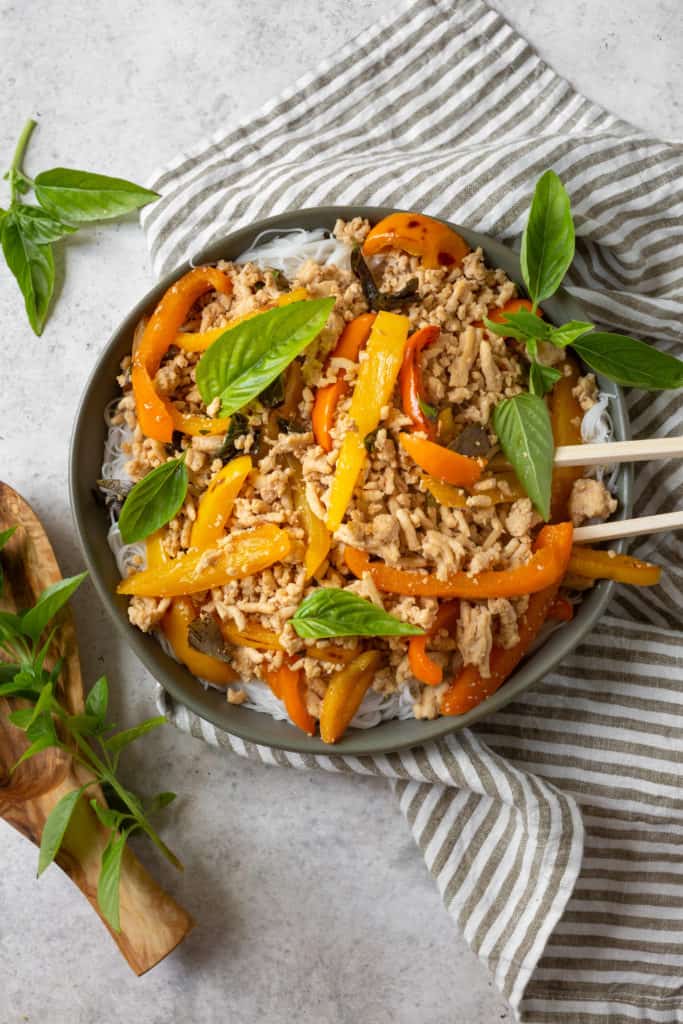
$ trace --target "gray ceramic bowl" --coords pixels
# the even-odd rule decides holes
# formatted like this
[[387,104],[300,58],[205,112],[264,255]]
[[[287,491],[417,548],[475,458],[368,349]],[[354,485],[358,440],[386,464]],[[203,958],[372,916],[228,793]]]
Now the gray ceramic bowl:
[[[186,263],[158,284],[137,305],[115,331],[99,359],[84,392],[73,430],[70,457],[70,492],[76,528],[91,577],[117,629],[153,675],[173,697],[215,725],[248,741],[304,753],[331,753],[319,738],[310,738],[288,723],[272,719],[269,715],[226,703],[225,696],[216,690],[205,690],[189,671],[165,655],[156,641],[128,624],[125,598],[114,594],[120,576],[107,543],[108,518],[93,496],[99,475],[105,438],[104,407],[118,393],[116,378],[121,358],[129,352],[135,325],[143,314],[150,312],[170,284],[190,268]],[[593,626],[609,601],[614,584],[602,581],[584,598],[573,621],[551,635],[544,645],[524,661],[515,673],[495,695],[463,716],[425,721],[388,721],[368,730],[350,729],[334,748],[336,752],[352,754],[381,754],[423,743],[471,725],[510,702],[536,683],[571,651]],[[325,207],[292,212],[264,220],[226,236],[194,257],[195,264],[235,258],[249,247],[260,232],[267,229],[332,228],[336,219],[360,216],[375,222],[394,211],[375,207]],[[522,281],[517,254],[498,242],[453,224],[473,248],[482,245],[489,265],[501,267],[517,282]],[[548,317],[556,322],[572,319],[587,320],[580,307],[563,292],[542,305]],[[615,397],[610,409],[617,439],[628,439],[629,429],[623,396],[613,383],[601,379],[600,388]],[[627,517],[631,512],[632,478],[629,468],[624,468],[619,478],[619,517]]]

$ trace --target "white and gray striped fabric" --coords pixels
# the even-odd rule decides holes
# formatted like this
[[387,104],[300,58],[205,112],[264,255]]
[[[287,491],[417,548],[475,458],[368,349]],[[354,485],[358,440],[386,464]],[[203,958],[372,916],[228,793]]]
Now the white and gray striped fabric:
[[[216,745],[275,765],[386,775],[451,914],[523,1021],[669,1024],[683,1020],[683,632],[680,611],[683,586],[683,552],[676,538],[643,539],[637,554],[655,557],[668,566],[662,587],[640,593],[623,589],[590,639],[537,689],[473,730],[429,746],[381,758],[303,757],[245,744],[159,698],[177,725]],[[549,69],[503,19],[479,0],[417,0],[373,28],[248,121],[182,153],[150,182],[164,197],[141,216],[157,272],[164,273],[214,239],[261,216],[317,204],[359,203],[395,205],[440,215],[511,242],[519,237],[534,181],[547,166],[557,169],[571,194],[579,238],[570,289],[598,323],[646,337],[674,351],[683,310],[683,146],[650,139],[587,100]],[[638,472],[638,513],[668,511],[680,504],[683,464],[652,463]],[[680,397],[632,394],[629,402],[635,435],[683,433]]]

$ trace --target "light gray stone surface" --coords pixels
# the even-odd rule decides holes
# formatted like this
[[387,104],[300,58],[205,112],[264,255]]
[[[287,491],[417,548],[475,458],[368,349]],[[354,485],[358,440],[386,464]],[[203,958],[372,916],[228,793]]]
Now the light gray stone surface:
[[[176,790],[180,798],[167,820],[166,836],[187,864],[183,877],[151,860],[156,871],[198,918],[198,929],[175,955],[142,980],[133,979],[90,910],[57,869],[35,881],[36,852],[8,828],[0,827],[0,1024],[90,1024],[123,1020],[152,1024],[172,1021],[323,1024],[486,1024],[512,1016],[449,919],[387,788],[380,781],[280,771],[222,755],[168,727],[132,750],[124,772],[130,784]],[[42,120],[26,166],[29,173],[59,163],[141,179],[198,137],[247,114],[393,6],[388,0],[227,1],[213,6],[190,0],[51,1],[0,2],[0,152],[7,163],[24,117],[37,112]],[[59,298],[42,340],[29,333],[14,283],[0,270],[0,476],[25,494],[47,526],[65,573],[82,565],[71,524],[66,485],[67,448],[74,408],[90,368],[113,327],[150,284],[150,271],[140,230],[133,221],[85,231],[61,251]],[[534,43],[546,59],[589,96],[656,135],[682,136],[683,30],[679,0],[597,0],[567,4],[494,0],[494,5]],[[153,711],[149,676],[114,636],[90,588],[74,602],[87,681],[106,670],[113,686],[116,718],[127,724]]]

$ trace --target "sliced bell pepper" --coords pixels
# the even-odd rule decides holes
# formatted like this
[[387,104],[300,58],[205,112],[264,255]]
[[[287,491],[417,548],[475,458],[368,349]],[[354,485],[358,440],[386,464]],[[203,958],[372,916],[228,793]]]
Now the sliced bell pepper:
[[221,327],[213,328],[203,332],[177,332],[172,344],[182,350],[191,353],[204,352],[220,337],[227,331],[241,323],[257,316],[261,313],[273,308],[287,305],[296,302],[305,300],[309,297],[306,289],[300,288],[281,296],[272,303],[251,312],[235,318]]
[[177,657],[194,675],[217,685],[226,686],[238,678],[237,674],[231,666],[224,662],[194,649],[188,642],[188,628],[197,617],[192,601],[187,598],[179,597],[173,601],[162,622],[162,628]]
[[145,543],[146,549],[146,567],[148,570],[157,569],[168,564],[170,560],[163,545],[163,528],[156,531],[147,538]]
[[266,568],[285,557],[290,552],[291,542],[288,533],[273,524],[265,524],[237,536],[229,536],[213,550],[201,551],[193,549],[175,558],[166,566],[133,574],[121,582],[116,593],[152,597],[166,597],[185,596],[223,585],[234,579],[242,579]]
[[428,685],[438,685],[443,681],[443,667],[428,656],[426,648],[429,638],[434,636],[441,630],[447,628],[457,621],[459,614],[460,606],[458,601],[443,603],[439,608],[432,625],[426,634],[410,637],[408,648],[408,660],[413,675],[420,681]]
[[460,454],[426,439],[401,432],[399,442],[414,461],[432,477],[447,483],[469,488],[481,478],[482,466],[478,460]]
[[515,646],[507,649],[496,647],[492,649],[490,657],[490,677],[483,677],[478,668],[472,665],[466,665],[454,680],[442,698],[440,709],[442,715],[459,715],[469,711],[497,691],[527,653],[546,619],[557,594],[559,583],[531,595],[527,610],[521,617],[518,624],[519,640]]
[[425,474],[422,477],[422,482],[426,490],[441,504],[447,507],[456,508],[465,508],[467,505],[467,495],[464,490]]
[[[336,382],[317,389],[312,414],[312,425],[316,442],[327,452],[331,451],[333,446],[331,432],[338,403],[348,390],[345,371],[341,368],[337,374]],[[342,332],[336,347],[328,359],[341,358],[356,362],[360,352],[367,340],[376,317],[375,312],[361,315],[348,323]]]
[[306,656],[323,662],[342,665],[347,664],[359,655],[361,651],[360,644],[349,648],[340,646],[333,644],[327,644],[319,642],[307,648],[306,652]]
[[386,248],[394,248],[422,257],[422,265],[428,269],[453,266],[461,262],[471,250],[464,239],[444,223],[419,213],[400,212],[389,215],[373,227],[367,236],[362,249],[364,256],[369,257]]
[[558,595],[553,602],[548,611],[548,619],[559,621],[572,621],[574,613],[574,607],[568,599]]
[[291,721],[310,736],[314,735],[316,726],[316,719],[307,711],[305,697],[305,679],[302,670],[293,670],[288,664],[284,663],[277,669],[264,671],[264,675],[274,694],[283,700]]
[[301,462],[292,456],[288,456],[286,461],[291,471],[296,506],[302,517],[306,538],[306,543],[303,559],[305,570],[305,581],[310,580],[322,565],[329,552],[331,541],[330,534],[325,524],[313,511],[308,501],[303,480]]
[[382,410],[389,402],[400,370],[407,337],[409,322],[407,317],[383,311],[377,314],[366,345],[367,358],[361,362],[350,406],[350,415],[355,427],[346,434],[338,457],[332,482],[327,522],[327,527],[332,533],[340,526],[367,457],[363,439],[379,425]]
[[[164,356],[197,299],[208,291],[213,290],[226,294],[232,292],[232,282],[223,272],[211,267],[199,267],[190,271],[171,286],[161,299],[145,327],[137,349],[133,352],[132,373],[132,383],[138,421],[144,435],[165,443],[170,443],[174,429],[184,429],[174,423],[173,407],[171,403],[156,392],[153,380]],[[204,421],[207,431],[218,422],[206,416]],[[222,430],[226,430],[229,421],[225,419]],[[181,424],[186,422],[179,413]]]
[[661,567],[637,559],[627,555],[613,553],[607,550],[597,550],[578,545],[573,548],[568,568],[571,574],[592,580],[599,579],[611,579],[622,583],[640,586],[652,586],[658,584],[661,577]]
[[232,512],[235,500],[245,480],[252,468],[252,459],[246,455],[235,458],[227,463],[214,477],[199,502],[196,519],[191,530],[190,547],[202,550],[208,548],[224,535],[226,524]]
[[[564,371],[568,365],[570,371],[557,381],[549,396],[550,416],[555,446],[582,444],[581,425],[583,413],[578,401],[572,393],[580,374],[579,366],[575,360],[568,356],[560,369]],[[583,475],[583,467],[554,467],[553,472],[551,496],[551,521],[560,521],[568,517],[568,504],[574,482]]]
[[426,326],[413,334],[408,340],[405,350],[400,375],[401,400],[404,413],[412,419],[413,429],[426,433],[431,440],[436,437],[436,424],[426,416],[422,408],[425,400],[419,356],[424,348],[438,339],[441,329],[437,326]]
[[255,623],[248,623],[243,629],[239,629],[233,622],[221,622],[220,626],[222,634],[228,642],[236,646],[252,647],[258,650],[270,650],[277,651],[283,649],[278,636],[275,632],[267,629]]
[[322,702],[320,717],[320,725],[321,737],[325,743],[333,744],[343,735],[358,709],[382,661],[382,654],[377,651],[365,651],[332,676]]
[[504,570],[491,570],[472,575],[458,571],[444,580],[425,572],[397,569],[380,562],[371,563],[367,553],[350,547],[345,548],[345,560],[352,573],[360,579],[367,571],[379,591],[415,596],[474,599],[520,596],[537,592],[561,581],[567,569],[572,551],[573,526],[569,522],[545,526],[540,532],[536,541],[534,554],[524,565]]

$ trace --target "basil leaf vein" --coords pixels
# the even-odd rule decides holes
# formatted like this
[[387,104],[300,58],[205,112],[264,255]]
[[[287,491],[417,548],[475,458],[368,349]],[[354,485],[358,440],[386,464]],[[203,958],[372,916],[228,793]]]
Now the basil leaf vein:
[[545,521],[549,520],[554,448],[551,420],[545,402],[540,396],[533,394],[520,394],[512,398],[503,400],[494,410],[493,425],[505,455],[512,465],[526,493]]
[[534,305],[551,296],[558,288],[573,259],[575,246],[575,235],[569,198],[559,177],[553,170],[547,170],[537,182],[526,227],[523,234],[520,257],[523,278]]
[[325,325],[334,305],[334,297],[320,299],[306,300],[270,310],[230,328],[213,343],[197,364],[196,381],[204,402],[208,405],[218,396],[221,400],[221,414],[225,416],[236,412],[262,393],[278,376],[317,336]]
[[574,350],[591,369],[602,374],[621,385],[648,390],[674,389],[683,386],[683,362],[675,357],[661,351],[646,343],[627,336],[605,332],[593,332],[571,342]]
[[422,635],[425,630],[402,621],[352,592],[334,588],[318,587],[302,601],[291,621],[293,627],[300,637],[308,639],[321,639],[337,637],[368,636],[407,636]]
[[142,540],[173,519],[185,500],[188,484],[188,474],[183,457],[168,461],[155,469],[134,486],[124,502],[119,519],[119,527],[124,543],[131,543]]

